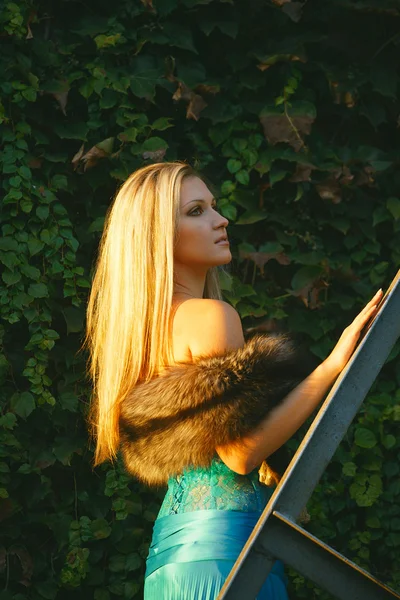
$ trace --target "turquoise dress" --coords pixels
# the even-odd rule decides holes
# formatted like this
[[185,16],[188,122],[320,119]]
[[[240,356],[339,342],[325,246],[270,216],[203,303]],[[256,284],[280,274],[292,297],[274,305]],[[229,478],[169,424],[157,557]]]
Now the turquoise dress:
[[[217,456],[209,468],[186,469],[182,474],[169,480],[168,489],[154,526],[153,536],[146,565],[144,600],[215,600],[238,556],[274,490],[259,483],[257,469],[248,475],[239,475],[228,468]],[[288,600],[282,562],[276,561],[257,597],[258,600]]]

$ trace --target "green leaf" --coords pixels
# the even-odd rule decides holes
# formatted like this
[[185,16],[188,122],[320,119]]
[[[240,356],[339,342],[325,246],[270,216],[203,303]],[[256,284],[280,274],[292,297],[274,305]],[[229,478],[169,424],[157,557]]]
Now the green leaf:
[[390,449],[396,445],[396,439],[394,435],[388,434],[383,437],[382,442],[385,448],[389,450]]
[[85,314],[83,308],[78,308],[71,306],[72,307],[67,307],[62,311],[67,325],[67,333],[74,333],[79,332],[83,330]]
[[321,268],[317,266],[307,266],[299,269],[296,273],[292,279],[291,285],[293,290],[298,290],[303,288],[317,279],[318,279],[321,274]]
[[79,405],[79,401],[77,396],[71,391],[65,391],[60,394],[58,398],[59,402],[63,409],[72,412],[76,412]]
[[378,206],[375,210],[373,214],[373,227],[381,223],[392,219],[392,217],[389,211],[383,206]]
[[336,218],[330,220],[330,225],[336,229],[344,234],[347,234],[348,230],[350,229],[351,223],[349,220],[343,217],[334,217]]
[[37,207],[35,212],[37,216],[40,220],[44,221],[48,218],[49,214],[49,207],[45,205],[40,205],[42,206]]
[[9,271],[10,270],[5,270],[2,274],[2,279],[6,285],[13,285],[19,281],[20,281],[21,277],[21,273],[17,271],[13,272]]
[[[33,256],[38,253],[42,250],[44,246],[43,242],[33,237],[29,239],[27,243],[30,255]],[[1,238],[0,240],[0,248],[1,246]]]
[[221,186],[221,194],[226,195],[228,195],[234,191],[236,187],[236,185],[233,181],[227,180],[223,182]]
[[28,167],[24,166],[21,166],[18,170],[19,175],[24,179],[26,180],[30,180],[32,176],[31,171]]
[[70,465],[70,460],[72,456],[76,451],[80,449],[80,445],[78,439],[69,437],[62,436],[58,436],[55,440],[55,444],[52,449],[54,455],[63,465],[68,466]]
[[386,206],[390,213],[391,213],[395,220],[398,220],[400,217],[400,199],[394,197],[390,197],[386,202]]
[[157,119],[156,119],[152,125],[151,126],[152,130],[160,130],[160,131],[176,126],[170,121],[174,120],[170,117],[161,117]]
[[347,462],[343,465],[342,470],[343,474],[348,476],[353,477],[356,473],[357,471],[357,467],[355,463],[351,462]]
[[68,180],[66,176],[61,174],[57,174],[52,177],[51,182],[51,187],[55,188],[56,190],[60,189],[64,190],[68,190]]
[[355,436],[354,441],[356,445],[362,448],[372,448],[377,444],[377,440],[375,434],[370,430],[363,427],[358,427],[355,431]]
[[70,123],[56,122],[53,127],[55,133],[62,139],[75,139],[85,141],[87,141],[87,136],[89,129],[86,123]]
[[126,556],[126,567],[127,571],[133,571],[138,569],[142,567],[143,563],[143,560],[140,555],[136,552],[132,552]]
[[123,555],[113,555],[115,556],[111,556],[109,562],[108,567],[111,572],[116,573],[122,572],[125,570],[126,562],[126,557]]
[[232,144],[235,150],[239,153],[243,151],[247,146],[247,140],[240,138],[234,138],[232,142]]
[[233,174],[237,172],[242,168],[242,164],[241,161],[232,158],[228,160],[227,165],[229,172]]
[[36,281],[41,277],[41,273],[39,269],[28,264],[22,264],[20,268],[21,272],[28,277]]
[[20,394],[14,394],[11,400],[11,406],[13,410],[16,414],[24,419],[26,419],[36,407],[35,401],[33,396],[28,392],[23,392]]
[[9,250],[13,251],[18,252],[19,248],[19,244],[16,240],[9,236],[3,236],[5,237],[0,237],[0,250],[2,250],[9,251]]
[[244,185],[248,185],[250,180],[249,174],[247,170],[242,169],[236,173],[235,176],[238,182]]
[[355,500],[358,506],[363,507],[372,506],[382,493],[382,481],[379,475],[375,474],[369,477],[365,475],[362,474],[356,475],[354,483],[350,485],[349,489],[351,498]]
[[237,211],[236,207],[232,204],[227,203],[229,204],[224,204],[219,206],[219,212],[230,221],[235,221],[237,215]]
[[33,205],[32,201],[28,198],[24,197],[20,202],[20,207],[23,212],[27,214],[29,214],[31,211],[33,207]]
[[94,600],[110,600],[110,594],[107,590],[99,588],[96,588],[94,592]]
[[5,414],[0,417],[0,426],[1,426],[7,429],[12,429],[15,427],[17,420],[16,415],[10,412],[6,412]]
[[144,55],[136,58],[136,62],[134,64],[130,81],[130,87],[133,94],[139,98],[144,98],[152,101],[155,94],[155,87],[159,82],[162,74],[159,69],[154,58],[150,56]]
[[36,589],[41,596],[47,600],[53,600],[56,598],[58,590],[58,586],[53,580],[49,580],[45,582],[38,582],[34,585]]
[[133,127],[126,129],[118,135],[118,139],[119,139],[124,142],[135,142],[139,131],[137,128]]
[[124,37],[119,33],[112,35],[104,35],[102,34],[95,37],[94,40],[98,49],[101,49],[109,47],[113,47],[120,43],[122,43],[126,41]]
[[91,224],[88,228],[88,232],[90,233],[95,232],[99,232],[103,231],[104,226],[105,218],[104,216],[100,217],[97,217]]
[[266,211],[255,209],[257,210],[248,210],[243,213],[236,222],[237,225],[246,225],[255,223],[261,221],[265,219],[269,216]]
[[148,152],[155,152],[155,151],[168,148],[168,143],[164,140],[162,138],[156,137],[151,137],[144,142],[142,146],[142,150],[143,152],[147,151]]
[[91,528],[93,535],[95,539],[105,539],[110,536],[112,530],[108,523],[105,519],[95,519],[91,524]]
[[48,287],[45,284],[41,283],[35,283],[37,284],[33,284],[29,285],[28,290],[28,294],[34,298],[41,298],[48,297],[49,295]]
[[232,291],[233,279],[231,275],[222,269],[218,271],[218,276],[221,289],[225,291]]
[[366,519],[366,525],[370,528],[376,529],[380,529],[381,527],[381,523],[379,518],[375,516],[371,516]]
[[395,99],[397,96],[397,92],[398,78],[395,65],[387,61],[383,62],[374,60],[371,64],[371,81],[373,85],[373,89],[375,90],[384,96]]

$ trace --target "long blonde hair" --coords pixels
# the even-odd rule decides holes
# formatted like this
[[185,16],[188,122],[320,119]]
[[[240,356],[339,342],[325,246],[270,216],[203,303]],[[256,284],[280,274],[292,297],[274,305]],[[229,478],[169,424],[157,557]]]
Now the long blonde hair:
[[[177,234],[181,184],[185,177],[200,175],[185,162],[166,162],[148,165],[131,174],[120,189],[107,212],[87,308],[86,334],[83,344],[89,351],[87,370],[93,385],[92,399],[88,420],[90,432],[96,441],[94,466],[117,456],[119,441],[119,406],[126,395],[138,381],[147,381],[158,373],[160,366],[173,362],[170,318],[173,294],[174,272],[173,252]],[[214,266],[207,273],[204,297],[221,299],[217,270]]]

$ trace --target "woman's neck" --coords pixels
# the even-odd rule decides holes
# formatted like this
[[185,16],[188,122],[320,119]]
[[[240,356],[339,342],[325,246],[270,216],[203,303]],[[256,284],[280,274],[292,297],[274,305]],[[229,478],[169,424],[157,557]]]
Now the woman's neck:
[[205,286],[206,273],[201,274],[192,272],[186,272],[182,273],[178,271],[175,272],[175,280],[173,296],[179,298],[203,298]]

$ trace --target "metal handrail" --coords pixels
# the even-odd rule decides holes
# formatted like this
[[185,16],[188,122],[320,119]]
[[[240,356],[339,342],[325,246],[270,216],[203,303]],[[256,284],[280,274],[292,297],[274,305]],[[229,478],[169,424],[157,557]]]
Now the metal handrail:
[[340,600],[373,600],[400,599],[399,595],[343,556],[298,526],[296,520],[312,494],[322,475],[397,340],[400,335],[400,279],[393,287],[378,315],[359,345],[353,356],[333,387],[320,409],[279,484],[274,492],[232,569],[219,595],[217,600],[253,600],[262,586],[276,559],[282,560],[332,594]]

